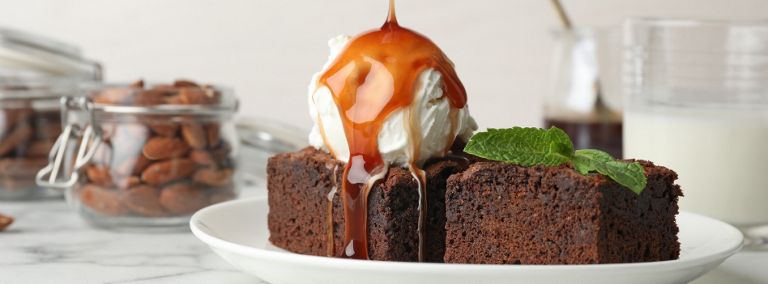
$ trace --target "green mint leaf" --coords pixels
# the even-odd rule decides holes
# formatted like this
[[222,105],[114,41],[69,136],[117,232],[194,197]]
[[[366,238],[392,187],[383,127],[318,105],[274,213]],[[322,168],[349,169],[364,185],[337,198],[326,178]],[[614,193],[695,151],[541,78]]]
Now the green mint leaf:
[[605,152],[597,150],[587,149],[582,149],[580,150],[576,150],[575,153],[572,165],[573,165],[574,169],[583,175],[585,175],[593,171],[597,171],[597,168],[606,163],[615,160],[611,155]]
[[638,163],[633,163],[615,160],[611,155],[602,151],[590,149],[584,149],[582,150],[576,150],[572,163],[575,170],[584,175],[594,171],[609,177],[618,183],[628,188],[637,194],[641,194],[647,183],[647,179],[644,173],[644,168]]
[[567,134],[559,128],[553,127],[549,129],[515,127],[508,129],[489,129],[485,132],[478,133],[472,136],[465,148],[465,152],[482,158],[527,166],[539,165],[554,166],[571,161],[574,154],[573,144]]
[[473,136],[465,147],[464,152],[483,158],[525,166],[541,165],[552,166],[570,163],[576,171],[583,175],[596,172],[606,176],[640,195],[647,183],[647,178],[644,173],[644,168],[638,163],[619,161],[607,153],[599,150],[585,149],[574,151],[572,142],[565,132],[555,127],[548,129],[514,127],[510,129],[489,129],[484,132],[477,133]]

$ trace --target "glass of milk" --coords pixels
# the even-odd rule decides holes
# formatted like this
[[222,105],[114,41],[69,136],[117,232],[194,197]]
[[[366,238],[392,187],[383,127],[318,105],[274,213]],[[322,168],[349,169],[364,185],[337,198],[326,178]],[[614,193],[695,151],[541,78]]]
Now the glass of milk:
[[624,119],[624,151],[626,157],[649,160],[677,171],[684,196],[680,200],[680,209],[709,216],[728,222],[741,228],[745,234],[748,248],[768,248],[768,22],[709,22],[680,20],[630,19],[624,26],[625,61],[624,78],[626,92]]

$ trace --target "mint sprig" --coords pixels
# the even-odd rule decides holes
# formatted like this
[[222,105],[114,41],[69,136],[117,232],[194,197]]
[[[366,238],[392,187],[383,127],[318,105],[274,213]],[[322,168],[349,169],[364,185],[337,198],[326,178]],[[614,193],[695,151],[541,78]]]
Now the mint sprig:
[[574,150],[571,140],[565,132],[558,128],[551,128],[547,130],[535,128],[524,128],[517,127],[510,129],[489,129],[484,132],[475,133],[465,147],[465,152],[487,159],[517,164],[524,166],[540,165],[555,166],[572,160]]
[[606,176],[636,193],[640,194],[647,184],[647,179],[644,173],[644,168],[639,163],[616,160],[609,154],[599,150],[589,149],[574,150],[572,142],[566,133],[560,129],[555,127],[548,129],[515,127],[507,129],[489,129],[475,134],[464,148],[465,152],[482,158],[525,166],[541,165],[548,166],[555,166],[570,163],[577,172],[586,175],[592,172],[597,172]]
[[589,149],[583,149],[575,151],[572,163],[575,170],[584,175],[594,171],[609,177],[618,183],[628,188],[637,194],[641,194],[647,183],[647,179],[644,173],[644,168],[639,163],[633,162],[626,162],[614,159],[610,154],[599,150]]

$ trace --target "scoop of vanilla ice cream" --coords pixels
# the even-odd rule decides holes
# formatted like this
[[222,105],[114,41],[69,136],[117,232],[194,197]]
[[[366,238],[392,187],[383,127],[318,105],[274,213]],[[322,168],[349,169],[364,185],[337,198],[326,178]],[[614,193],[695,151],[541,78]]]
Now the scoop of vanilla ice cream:
[[[448,98],[443,96],[443,81],[441,73],[433,69],[427,69],[420,73],[416,84],[414,101],[410,110],[418,121],[421,140],[419,156],[415,163],[420,166],[429,158],[443,156],[445,150],[452,139],[447,139],[453,134],[466,141],[478,127],[470,115],[466,105],[461,109],[457,110],[456,125],[456,132],[452,133],[450,116],[451,106]],[[330,89],[325,86],[318,87],[318,82],[322,72],[315,74],[309,87],[309,94],[308,99],[310,115],[314,121],[314,125],[309,136],[309,142],[313,147],[333,153],[337,159],[346,163],[349,159],[349,148],[339,112]],[[378,147],[383,159],[387,164],[404,166],[408,164],[413,155],[407,129],[407,109],[401,109],[391,113],[384,123],[378,137]],[[330,54],[328,60],[324,66],[323,71],[328,68],[350,40],[350,36],[339,36],[329,40]]]

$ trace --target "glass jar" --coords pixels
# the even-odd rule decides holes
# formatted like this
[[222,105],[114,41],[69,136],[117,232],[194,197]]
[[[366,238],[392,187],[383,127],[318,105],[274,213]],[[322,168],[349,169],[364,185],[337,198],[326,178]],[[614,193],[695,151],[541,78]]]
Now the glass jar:
[[177,81],[173,84],[160,84],[147,87],[141,82],[130,85],[115,85],[96,88],[85,97],[65,99],[62,104],[65,115],[65,127],[51,156],[51,164],[39,173],[38,184],[66,188],[68,201],[90,222],[98,226],[118,229],[185,228],[190,214],[208,205],[237,198],[240,181],[238,162],[239,143],[233,118],[237,108],[237,101],[232,92],[224,88],[196,84],[188,81]]
[[550,89],[544,99],[543,105],[544,127],[555,126],[562,129],[571,137],[577,149],[593,148],[605,151],[616,157],[622,157],[622,104],[620,86],[620,48],[619,31],[608,28],[581,28],[573,30],[559,30],[553,33],[555,44],[550,79]]
[[633,19],[626,23],[626,72],[628,97],[625,109],[625,130],[624,149],[629,157],[651,160],[677,172],[684,195],[680,200],[680,209],[715,217],[744,229],[747,248],[768,247],[768,176],[765,172],[765,163],[768,159],[768,51],[768,23]]
[[48,39],[13,30],[0,28],[0,200],[23,200],[61,197],[61,192],[35,185],[35,174],[46,164],[48,152],[61,131],[61,117],[59,102],[61,97],[77,95],[77,84],[84,81],[98,81],[101,77],[101,71],[98,64],[82,58],[77,48]]
[[257,189],[254,195],[262,195],[266,196],[267,168],[267,162],[269,158],[279,153],[292,152],[297,151],[307,146],[306,134],[304,130],[295,127],[270,118],[249,116],[239,118],[236,123],[242,146],[241,149],[242,162],[239,167],[242,169],[244,186],[249,189],[252,188]]

